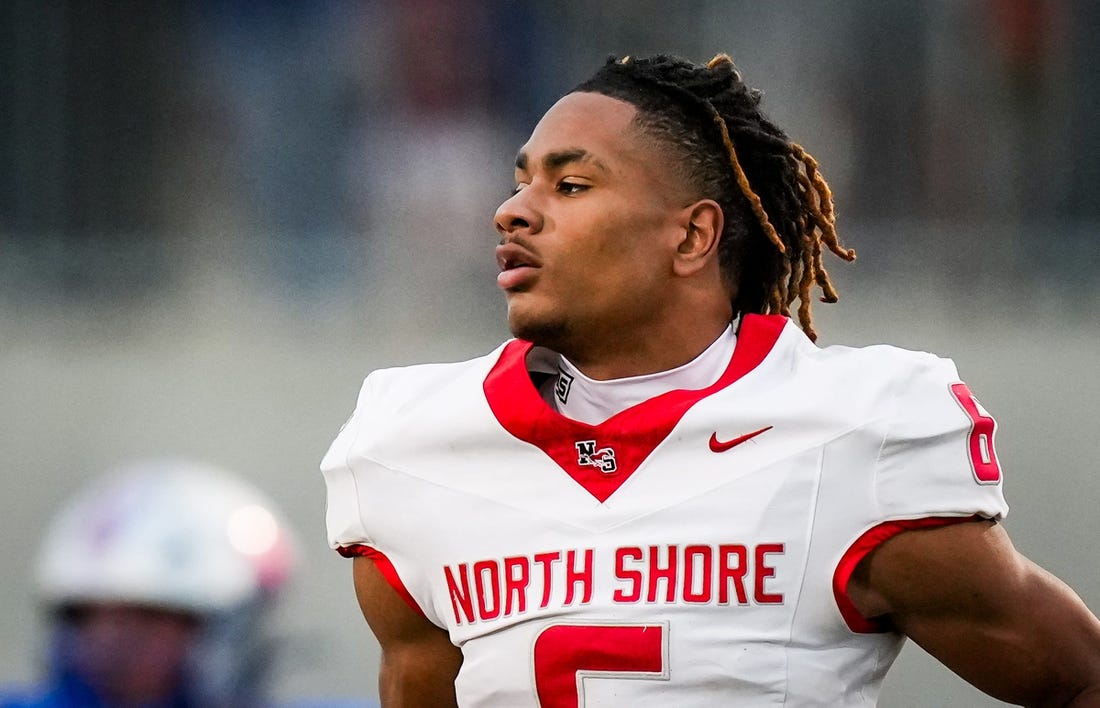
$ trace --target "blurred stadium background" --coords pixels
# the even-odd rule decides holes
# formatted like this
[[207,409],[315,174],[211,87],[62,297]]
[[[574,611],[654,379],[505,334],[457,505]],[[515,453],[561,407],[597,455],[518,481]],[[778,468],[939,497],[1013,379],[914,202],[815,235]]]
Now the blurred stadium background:
[[[843,303],[817,307],[823,344],[887,342],[949,355],[1000,423],[999,448],[1013,511],[1006,524],[1020,549],[1066,580],[1100,612],[1100,480],[1096,462],[1100,280],[1100,4],[1086,0],[824,0],[809,2],[604,0],[600,2],[288,1],[12,2],[0,4],[0,508],[5,540],[0,551],[0,684],[30,681],[39,668],[43,642],[31,574],[43,530],[58,504],[86,478],[135,458],[174,455],[224,466],[252,479],[282,505],[302,539],[302,571],[279,618],[290,641],[276,692],[281,698],[374,696],[377,651],[353,600],[349,564],[325,548],[319,458],[351,409],[362,376],[376,366],[476,356],[507,336],[493,275],[491,213],[511,187],[511,159],[542,111],[611,53],[675,52],[699,61],[729,51],[750,83],[765,88],[767,111],[818,158],[836,193],[842,237],[861,254],[856,266],[832,265]],[[886,683],[883,706],[994,705],[910,646]]]

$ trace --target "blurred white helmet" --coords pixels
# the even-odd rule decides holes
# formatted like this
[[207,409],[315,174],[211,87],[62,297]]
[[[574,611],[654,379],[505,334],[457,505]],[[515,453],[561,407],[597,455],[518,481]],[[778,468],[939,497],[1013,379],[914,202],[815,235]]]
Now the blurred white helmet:
[[156,461],[137,464],[93,483],[68,503],[50,525],[40,557],[38,580],[43,599],[52,606],[97,602],[125,602],[206,614],[229,611],[275,591],[287,578],[294,562],[295,543],[272,503],[258,490],[223,471],[190,462]]

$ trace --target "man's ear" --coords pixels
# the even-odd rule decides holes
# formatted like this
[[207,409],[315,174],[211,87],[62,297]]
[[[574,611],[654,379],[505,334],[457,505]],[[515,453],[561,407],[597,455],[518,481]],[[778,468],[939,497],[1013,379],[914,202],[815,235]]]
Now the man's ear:
[[682,235],[678,243],[674,269],[677,275],[686,276],[693,275],[717,258],[718,243],[724,227],[724,216],[721,208],[717,202],[711,199],[703,199],[685,207],[681,219]]

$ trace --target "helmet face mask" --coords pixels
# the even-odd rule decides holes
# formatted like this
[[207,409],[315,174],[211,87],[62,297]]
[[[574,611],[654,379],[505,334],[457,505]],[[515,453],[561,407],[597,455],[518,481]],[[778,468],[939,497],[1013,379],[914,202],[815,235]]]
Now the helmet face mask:
[[271,501],[250,485],[221,470],[188,462],[156,461],[139,463],[93,482],[62,508],[48,528],[36,573],[41,599],[55,621],[51,657],[56,674],[74,676],[102,695],[126,696],[132,702],[150,701],[156,686],[199,706],[252,704],[261,693],[274,644],[265,634],[270,606],[289,577],[295,558],[295,542]]
[[202,619],[190,613],[126,604],[91,603],[70,608],[55,638],[58,664],[89,687],[106,704],[133,705],[158,703],[168,695],[181,695],[191,673],[187,668],[203,629]]

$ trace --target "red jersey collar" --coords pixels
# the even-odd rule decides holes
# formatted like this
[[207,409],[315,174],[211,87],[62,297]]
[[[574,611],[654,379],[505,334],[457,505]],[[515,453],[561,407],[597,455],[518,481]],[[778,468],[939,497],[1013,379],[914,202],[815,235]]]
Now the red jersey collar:
[[788,319],[780,315],[750,315],[743,315],[734,351],[724,372],[714,384],[703,389],[669,391],[626,409],[597,425],[590,425],[564,417],[555,411],[543,400],[531,379],[526,366],[526,358],[533,346],[530,342],[515,340],[507,344],[483,383],[487,402],[501,426],[513,436],[538,447],[598,501],[604,502],[627,480],[669,434],[690,407],[700,400],[730,385],[757,367],[773,348]]

